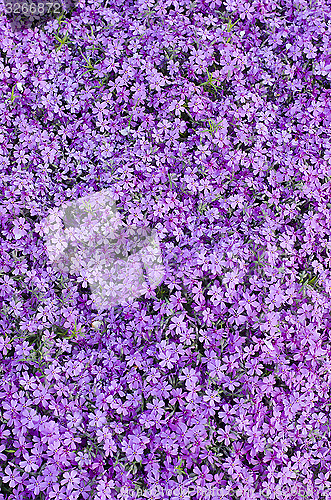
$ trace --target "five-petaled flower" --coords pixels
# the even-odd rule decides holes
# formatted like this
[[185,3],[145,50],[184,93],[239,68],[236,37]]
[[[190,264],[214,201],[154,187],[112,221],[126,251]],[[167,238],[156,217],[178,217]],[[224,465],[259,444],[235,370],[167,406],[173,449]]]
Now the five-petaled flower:
[[12,230],[14,235],[15,239],[20,239],[28,234],[28,230],[30,229],[29,223],[27,222],[25,218],[21,217],[18,218],[13,221],[14,226]]
[[67,471],[63,473],[63,478],[61,481],[61,485],[66,485],[67,491],[70,492],[74,489],[76,489],[80,483],[81,480],[76,470],[70,470],[72,471]]

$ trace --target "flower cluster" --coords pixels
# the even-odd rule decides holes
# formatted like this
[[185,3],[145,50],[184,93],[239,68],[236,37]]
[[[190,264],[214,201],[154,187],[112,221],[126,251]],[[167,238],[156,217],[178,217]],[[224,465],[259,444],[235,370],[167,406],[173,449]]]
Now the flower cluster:
[[[330,500],[331,266],[331,172],[330,161],[331,87],[331,11],[327,1],[289,0],[79,0],[58,17],[44,16],[14,29],[4,13],[0,19],[0,225],[0,500],[179,499],[247,500],[308,498]],[[130,287],[130,273],[105,277],[101,251],[115,264],[113,236],[124,260],[132,257],[131,228],[150,229],[139,251],[149,286],[140,284],[138,271]],[[78,209],[85,201],[98,199],[110,190],[116,207],[95,218]],[[162,278],[148,275],[148,265],[156,258]]]
[[[142,295],[149,289],[155,289],[162,281],[164,269],[161,260],[161,254],[157,235],[152,233],[149,228],[128,226],[123,225],[115,206],[111,205],[113,188],[80,199],[76,202],[67,204],[51,213],[43,223],[42,233],[46,236],[48,256],[52,263],[57,265],[59,270],[72,273],[83,271],[83,287],[87,285],[87,277],[92,291],[91,298],[93,304],[97,310],[108,309],[115,305],[124,303]],[[147,283],[144,279],[143,270],[146,270]],[[64,219],[65,229],[61,228]]]

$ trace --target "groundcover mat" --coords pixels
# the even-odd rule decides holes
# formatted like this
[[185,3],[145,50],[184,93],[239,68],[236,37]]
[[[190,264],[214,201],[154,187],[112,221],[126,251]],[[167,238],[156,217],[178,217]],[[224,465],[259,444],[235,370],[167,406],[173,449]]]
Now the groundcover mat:
[[70,5],[50,3],[51,8],[36,0],[11,5],[5,0],[0,19],[0,167],[1,171],[0,352],[0,500],[150,499],[191,500],[331,499],[330,407],[331,359],[330,336],[331,246],[330,236],[331,8],[330,1],[280,0],[203,0],[79,1]]

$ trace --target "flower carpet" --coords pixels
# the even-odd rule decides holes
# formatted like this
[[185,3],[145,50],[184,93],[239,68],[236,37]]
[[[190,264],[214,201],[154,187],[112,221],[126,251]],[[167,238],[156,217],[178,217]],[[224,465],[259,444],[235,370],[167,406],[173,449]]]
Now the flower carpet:
[[[82,0],[66,5],[51,2],[48,12],[39,0],[11,4],[4,0],[0,21],[0,374],[0,500],[196,500],[331,499],[331,314],[331,151],[331,3],[327,0]],[[118,238],[112,246],[124,275],[115,293],[108,280],[119,277],[100,249],[114,229],[92,221],[93,206],[82,228],[77,221],[63,228],[64,207],[111,193],[117,212],[104,208],[123,227],[150,232],[137,252],[116,254]],[[49,247],[47,219],[54,216],[59,239]],[[101,287],[114,301],[93,300],[100,287],[96,272],[106,275]],[[155,263],[148,255],[158,258],[157,280],[149,274]],[[83,238],[70,247],[63,236],[76,237]],[[138,274],[133,284],[128,282],[133,265]],[[95,247],[86,243],[93,233]],[[60,262],[67,247],[66,262]]]

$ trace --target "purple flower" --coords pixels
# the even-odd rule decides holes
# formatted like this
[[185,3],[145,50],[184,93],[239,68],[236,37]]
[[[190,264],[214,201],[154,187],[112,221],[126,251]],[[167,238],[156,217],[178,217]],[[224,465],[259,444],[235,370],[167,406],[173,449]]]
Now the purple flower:
[[15,352],[17,356],[21,357],[21,356],[25,357],[29,356],[29,355],[33,348],[34,347],[28,345],[30,344],[26,341],[22,341],[24,342],[20,345],[17,345],[15,349]]
[[23,452],[23,454],[24,460],[21,460],[19,463],[20,467],[24,469],[26,473],[27,472],[36,471],[39,467],[36,457],[34,457],[30,455],[26,452]]
[[12,488],[21,483],[21,476],[18,470],[16,469],[11,469],[9,465],[7,465],[5,469],[5,474],[2,479],[4,482],[8,483],[9,487]]
[[236,435],[230,432],[231,428],[231,426],[226,424],[225,429],[219,429],[217,433],[219,437],[218,439],[222,442],[224,442],[227,447],[230,443],[230,439],[235,439]]
[[26,220],[22,217],[19,217],[19,218],[13,221],[14,226],[13,229],[13,233],[16,240],[26,236],[27,232],[29,229],[29,225]]
[[10,350],[11,348],[11,341],[8,337],[4,338],[5,337],[0,337],[0,350],[2,350],[3,355],[6,355],[9,349]]
[[[215,407],[215,404],[219,402],[220,402],[220,397],[219,397],[217,392],[210,389],[207,389],[203,397],[204,401],[208,402],[208,403],[211,407]],[[217,406],[216,407],[217,409]]]
[[62,488],[58,485],[60,484],[55,483],[53,486],[53,490],[49,493],[50,498],[51,498],[54,500],[61,500],[65,499],[67,495],[65,494],[66,492],[66,490],[63,486]]
[[7,459],[6,455],[5,455],[1,452],[4,451],[6,447],[5,445],[0,445],[0,458],[1,460],[6,461]]
[[115,488],[115,484],[113,480],[102,479],[98,482],[97,487],[97,498],[101,500],[105,500],[109,498],[112,498],[111,494],[111,490]]
[[171,319],[171,323],[173,323],[169,325],[169,330],[171,330],[176,329],[176,333],[179,334],[186,328],[186,322],[184,321],[185,315],[186,314],[182,314],[178,317],[174,317]]
[[26,426],[27,428],[31,429],[39,423],[40,419],[40,417],[34,409],[26,409],[22,411],[21,420],[22,425]]
[[61,485],[66,485],[67,491],[68,492],[70,493],[73,489],[77,489],[77,487],[80,483],[80,478],[76,470],[72,470],[69,472],[64,472],[63,474],[63,478],[61,481]]
[[47,483],[43,480],[42,476],[36,477],[33,476],[29,478],[29,483],[27,486],[27,487],[34,495],[38,495],[41,491],[45,491],[46,487],[47,487]]
[[151,440],[145,436],[128,435],[129,439],[125,441],[121,448],[125,452],[127,457],[129,461],[136,461],[140,462],[142,458],[143,453],[147,443]]
[[198,466],[194,467],[193,471],[197,476],[196,481],[198,485],[205,486],[206,482],[211,482],[213,478],[213,476],[209,473],[209,469],[208,466],[204,465],[203,465],[200,470]]

